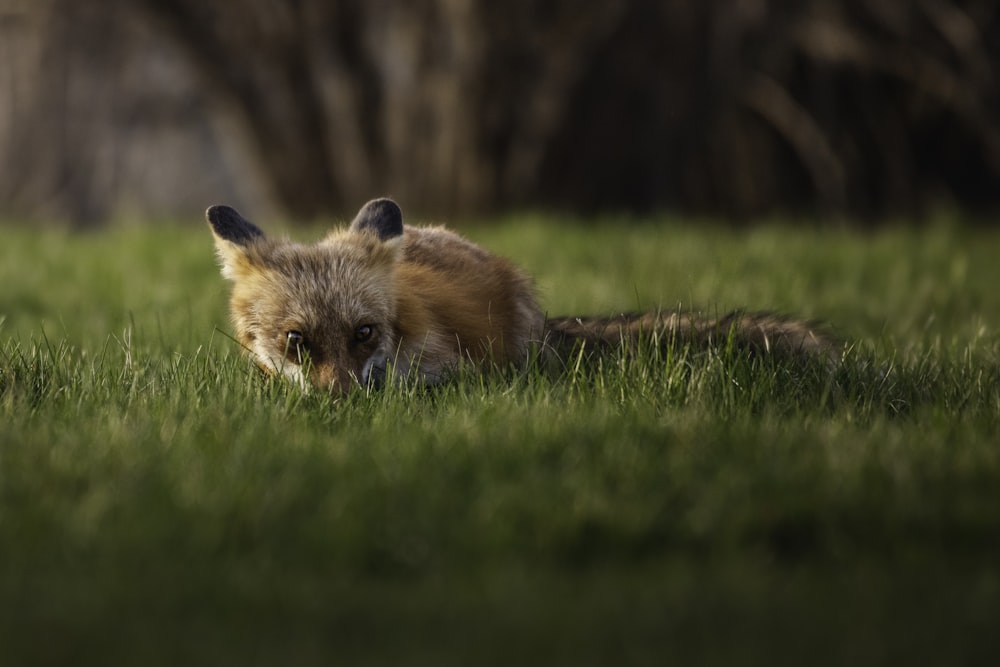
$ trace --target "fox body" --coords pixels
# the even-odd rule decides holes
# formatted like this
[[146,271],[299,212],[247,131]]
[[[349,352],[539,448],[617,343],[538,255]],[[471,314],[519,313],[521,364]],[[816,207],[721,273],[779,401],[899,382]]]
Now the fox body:
[[317,243],[306,245],[272,239],[230,207],[213,205],[207,212],[224,276],[233,282],[230,306],[236,337],[264,372],[283,375],[304,386],[314,385],[340,394],[357,385],[381,384],[391,376],[418,373],[425,382],[434,384],[463,361],[504,366],[522,364],[536,347],[556,356],[581,345],[599,348],[627,344],[644,336],[667,336],[704,344],[730,337],[751,350],[829,356],[835,353],[834,343],[807,323],[762,313],[733,313],[721,318],[706,318],[687,313],[644,313],[602,318],[546,318],[538,303],[531,279],[512,263],[443,228],[404,226],[399,206],[385,198],[367,203],[347,228],[335,230]]
[[233,281],[231,312],[237,338],[264,370],[339,392],[358,384],[381,383],[390,372],[400,374],[416,372],[432,383],[463,360],[509,364],[527,357],[529,346],[541,337],[545,320],[534,296],[531,280],[512,264],[441,227],[404,227],[399,207],[384,198],[366,204],[348,228],[334,231],[316,244],[304,245],[266,238],[260,230],[229,207],[212,207],[207,213],[225,276]]

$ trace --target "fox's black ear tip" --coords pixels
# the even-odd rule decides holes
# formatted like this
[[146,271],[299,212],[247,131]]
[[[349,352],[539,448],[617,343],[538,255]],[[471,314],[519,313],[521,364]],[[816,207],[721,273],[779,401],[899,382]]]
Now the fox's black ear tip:
[[206,219],[216,234],[221,238],[238,244],[243,245],[256,238],[263,236],[263,232],[251,222],[242,217],[234,208],[226,205],[212,205],[205,211]]
[[392,216],[402,218],[402,213],[400,207],[393,199],[385,197],[372,199],[363,206],[362,210],[369,210],[376,211],[382,214],[387,214]]
[[351,225],[351,229],[374,231],[380,239],[386,240],[403,234],[403,221],[401,208],[392,199],[383,197],[371,200],[362,206]]
[[213,224],[223,221],[225,219],[242,218],[236,209],[226,205],[212,205],[206,209],[205,216],[207,221]]

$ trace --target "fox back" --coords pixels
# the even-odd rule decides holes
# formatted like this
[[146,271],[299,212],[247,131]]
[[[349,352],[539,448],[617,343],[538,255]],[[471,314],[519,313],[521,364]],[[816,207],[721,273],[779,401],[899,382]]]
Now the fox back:
[[389,375],[416,372],[426,382],[433,383],[464,360],[504,365],[518,362],[541,335],[544,321],[529,278],[511,264],[443,228],[404,226],[399,207],[389,199],[377,199],[366,204],[347,228],[337,229],[318,242],[306,245],[270,238],[233,209],[225,206],[211,206],[206,215],[213,233],[224,276],[233,282],[230,306],[236,337],[265,372],[283,375],[304,386],[311,384],[340,394],[358,384],[381,384]]

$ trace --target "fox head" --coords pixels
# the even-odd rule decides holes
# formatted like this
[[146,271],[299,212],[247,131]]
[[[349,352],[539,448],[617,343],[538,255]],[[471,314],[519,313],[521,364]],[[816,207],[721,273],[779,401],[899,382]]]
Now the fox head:
[[306,245],[266,237],[260,229],[229,206],[213,206],[205,213],[214,237],[223,276],[233,282],[230,305],[236,337],[266,373],[283,375],[305,387],[311,384],[339,394],[356,385],[381,384],[397,349],[395,268],[401,256],[404,230],[400,208],[389,199],[376,199],[364,205],[348,228],[335,230],[319,242]]

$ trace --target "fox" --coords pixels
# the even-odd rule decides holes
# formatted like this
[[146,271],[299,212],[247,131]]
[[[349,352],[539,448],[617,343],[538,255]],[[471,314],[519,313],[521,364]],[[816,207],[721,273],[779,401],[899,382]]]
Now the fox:
[[231,206],[214,205],[206,212],[223,278],[232,282],[229,305],[235,339],[265,374],[284,377],[305,389],[315,388],[340,396],[358,387],[379,387],[395,379],[416,376],[421,384],[437,385],[464,363],[521,368],[537,350],[546,356],[564,359],[575,351],[591,350],[598,353],[647,339],[710,346],[730,341],[754,354],[775,354],[836,359],[838,342],[814,323],[765,312],[734,311],[716,318],[683,311],[624,313],[609,316],[547,317],[541,306],[532,279],[516,265],[444,227],[404,225],[401,208],[390,198],[376,198],[363,205],[348,226],[334,229],[316,243],[306,244],[270,237]]

